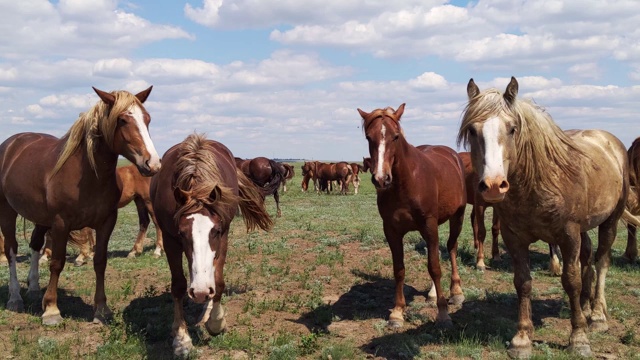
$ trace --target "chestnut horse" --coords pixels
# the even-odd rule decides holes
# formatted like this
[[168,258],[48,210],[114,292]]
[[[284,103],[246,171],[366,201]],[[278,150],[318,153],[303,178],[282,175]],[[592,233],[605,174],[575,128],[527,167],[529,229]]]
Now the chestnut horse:
[[363,172],[373,172],[371,162],[371,157],[363,157],[363,166],[362,168]]
[[[474,247],[477,252],[476,269],[484,271],[486,267],[484,261],[484,243],[486,236],[486,230],[484,222],[484,214],[487,207],[492,207],[492,203],[485,202],[482,197],[476,190],[479,180],[477,175],[473,169],[470,153],[468,152],[459,153],[465,169],[465,179],[467,194],[467,203],[472,205],[472,211],[470,217],[474,240]],[[494,211],[492,218],[492,255],[493,261],[500,261],[500,256],[498,242],[498,237],[500,230],[500,223],[499,218]],[[550,257],[549,266],[549,270],[553,276],[560,276],[562,272],[558,256],[559,248],[555,245],[549,244]]]
[[350,179],[350,181],[354,186],[354,194],[358,194],[358,190],[360,185],[360,180],[359,173],[364,171],[363,170],[363,166],[357,163],[351,163],[349,164],[351,167],[352,171],[352,175]]
[[5,238],[5,254],[9,260],[10,276],[8,309],[15,311],[23,309],[16,269],[17,244],[16,239],[16,218],[18,214],[36,224],[31,236],[31,266],[28,277],[28,288],[30,293],[40,294],[38,270],[39,251],[43,248],[45,233],[49,230],[53,240],[49,283],[42,302],[43,313],[42,320],[45,325],[59,324],[62,320],[57,304],[57,290],[59,278],[66,259],[66,246],[70,231],[90,227],[97,230],[97,243],[94,262],[96,281],[94,322],[102,322],[110,314],[104,291],[104,283],[108,242],[117,218],[117,206],[120,193],[117,186],[116,171],[118,157],[122,155],[136,165],[141,173],[149,176],[155,174],[160,168],[160,160],[149,135],[148,128],[150,117],[143,105],[151,91],[151,87],[135,96],[125,91],[106,92],[93,88],[101,100],[79,117],[65,136],[59,139],[50,135],[35,133],[22,133],[11,136],[0,145],[0,227]]
[[457,240],[462,228],[466,202],[463,162],[455,151],[445,146],[421,146],[417,148],[407,142],[400,126],[400,120],[406,104],[401,104],[395,112],[392,108],[378,109],[368,113],[358,108],[363,121],[363,129],[368,141],[372,167],[372,181],[377,191],[377,205],[383,224],[384,233],[392,254],[395,283],[395,305],[389,317],[389,325],[395,327],[403,325],[403,315],[406,305],[403,289],[405,276],[403,238],[408,231],[419,231],[426,242],[428,255],[428,270],[435,288],[438,311],[436,321],[438,325],[451,326],[452,322],[448,314],[447,302],[441,284],[441,273],[439,248],[438,225],[449,221],[450,232],[447,245],[452,267],[450,290],[451,294],[450,302],[459,305],[464,299],[457,267]]
[[284,176],[284,167],[279,163],[264,157],[257,157],[253,159],[242,160],[235,157],[236,166],[240,168],[243,173],[260,189],[264,198],[268,195],[273,195],[276,203],[277,211],[277,217],[281,217],[281,211],[279,201],[279,188]]
[[319,188],[317,183],[317,179],[315,170],[316,162],[312,161],[313,162],[306,162],[301,166],[303,177],[301,186],[303,191],[307,191],[308,187],[309,180],[313,180],[315,192],[319,190]]
[[331,181],[339,181],[341,188],[341,194],[346,195],[348,191],[348,187],[349,181],[353,173],[351,166],[347,162],[330,163],[326,163],[315,161],[315,174],[318,180],[319,187],[326,190],[327,194],[329,194],[331,186]]
[[[471,78],[467,90],[469,101],[464,112],[457,141],[469,146],[474,167],[479,176],[478,191],[485,201],[492,203],[502,223],[503,238],[513,260],[514,283],[518,297],[519,316],[516,333],[510,343],[509,355],[513,357],[530,357],[532,350],[533,323],[531,319],[531,284],[529,249],[530,244],[540,239],[548,243],[559,245],[563,259],[562,285],[568,295],[571,314],[571,330],[569,349],[582,356],[591,356],[591,349],[587,334],[588,318],[593,331],[608,329],[605,295],[605,279],[610,261],[610,250],[616,234],[617,222],[623,213],[629,190],[628,160],[625,147],[615,136],[603,130],[572,130],[564,132],[557,126],[548,113],[532,102],[516,98],[518,90],[517,80],[513,76],[503,95],[495,88],[481,92]],[[587,231],[598,226],[598,246],[595,257],[597,275],[594,297],[591,288],[593,278],[591,243]]]
[[[156,229],[156,246],[153,256],[156,258],[160,257],[163,249],[162,237],[162,233],[157,224],[150,199],[149,190],[151,178],[142,176],[134,164],[118,167],[116,171],[116,175],[118,186],[120,190],[120,199],[118,203],[118,208],[123,208],[132,201],[135,203],[139,221],[139,230],[133,247],[127,257],[134,258],[142,253],[147,231],[151,217]],[[85,258],[93,258],[91,251],[95,243],[92,231],[87,231],[83,228],[83,232],[75,231],[71,232],[70,240],[80,248],[81,253],[73,264],[80,266],[86,262]],[[51,238],[46,236],[45,247],[40,263],[46,262],[51,254]]]
[[[202,317],[205,327],[213,335],[218,334],[226,328],[225,312],[220,302],[225,288],[223,269],[226,259],[230,224],[239,206],[246,226],[249,231],[257,227],[267,231],[272,225],[272,221],[265,209],[262,195],[252,182],[235,165],[232,153],[223,144],[195,134],[186,138],[183,142],[172,147],[163,155],[163,167],[151,182],[151,197],[158,224],[164,235],[165,252],[171,272],[171,292],[174,304],[174,317],[172,329],[174,355],[186,357],[193,345],[187,330],[183,307],[183,299],[186,293],[196,303],[208,302]],[[188,290],[182,264],[184,253],[187,257],[190,278]]]

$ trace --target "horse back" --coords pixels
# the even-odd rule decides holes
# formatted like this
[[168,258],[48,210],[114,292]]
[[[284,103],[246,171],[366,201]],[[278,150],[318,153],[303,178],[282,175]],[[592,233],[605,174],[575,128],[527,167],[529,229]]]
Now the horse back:
[[447,207],[451,209],[457,208],[461,206],[466,206],[467,198],[465,167],[459,154],[454,150],[446,146],[438,145],[422,145],[416,147],[423,154],[423,160],[421,165],[425,168],[424,173],[424,177],[430,179],[433,187],[437,189],[438,202],[440,207]]

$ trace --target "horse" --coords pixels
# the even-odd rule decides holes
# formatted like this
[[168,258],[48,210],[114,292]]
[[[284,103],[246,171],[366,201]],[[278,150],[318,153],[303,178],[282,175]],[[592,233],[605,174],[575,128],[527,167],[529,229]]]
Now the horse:
[[[193,345],[187,330],[183,307],[183,299],[186,293],[196,303],[208,302],[201,320],[210,334],[217,335],[226,328],[225,312],[220,302],[225,288],[223,269],[226,259],[230,223],[240,207],[247,230],[258,228],[269,230],[273,223],[265,209],[262,194],[234,163],[233,155],[226,146],[218,142],[206,139],[204,135],[192,134],[181,143],[173,146],[163,155],[163,166],[159,173],[152,178],[150,191],[154,211],[164,236],[165,253],[171,272],[171,293],[174,305],[174,317],[172,326],[173,348],[175,356],[187,356]],[[184,252],[187,259],[190,278],[188,291],[182,264]]]
[[286,183],[287,181],[292,179],[295,175],[294,167],[292,165],[285,163],[280,163],[284,168],[282,183],[282,188],[283,192],[287,191]]
[[309,180],[313,180],[314,186],[315,191],[320,191],[317,182],[317,178],[315,169],[316,163],[315,161],[312,162],[306,162],[301,166],[303,177],[301,186],[303,191],[307,191],[308,187]]
[[453,326],[448,312],[447,303],[441,284],[441,275],[438,230],[439,225],[449,220],[450,231],[447,246],[451,261],[450,303],[460,305],[464,300],[460,278],[457,268],[457,240],[462,228],[466,202],[464,171],[461,159],[453,149],[445,146],[432,146],[426,145],[415,147],[407,142],[400,125],[400,120],[406,104],[401,104],[396,111],[392,108],[378,109],[368,113],[358,108],[369,149],[371,159],[372,181],[377,193],[377,207],[383,222],[383,228],[386,240],[391,250],[395,283],[395,305],[389,317],[388,326],[401,327],[404,320],[403,315],[406,305],[403,289],[405,276],[403,238],[408,231],[419,231],[426,242],[428,255],[428,271],[432,279],[431,296],[435,287],[438,314],[435,323],[439,326]]
[[263,157],[255,157],[257,158],[245,160],[240,162],[236,159],[236,166],[241,165],[239,167],[244,174],[260,189],[264,198],[268,195],[273,195],[276,203],[277,211],[277,217],[281,217],[281,211],[279,201],[279,188],[284,176],[284,167],[280,164],[270,159]]
[[[529,259],[529,245],[539,239],[559,246],[563,259],[562,285],[569,298],[572,328],[568,349],[582,356],[592,356],[591,347],[587,335],[588,319],[591,330],[599,331],[608,329],[605,295],[605,279],[610,261],[610,250],[616,234],[617,223],[624,211],[629,189],[628,163],[626,149],[620,140],[608,132],[600,130],[576,130],[562,131],[544,109],[531,101],[517,98],[518,82],[513,76],[503,93],[496,89],[481,91],[471,78],[467,86],[468,103],[464,111],[457,139],[470,149],[472,161],[479,178],[476,188],[485,201],[492,203],[501,221],[503,238],[513,261],[514,283],[518,297],[518,318],[517,331],[510,343],[508,354],[512,357],[530,357],[532,349],[533,324],[531,318],[531,281]],[[593,292],[592,246],[587,231],[598,226],[598,245],[595,257],[597,275],[594,297]]]
[[[118,203],[118,208],[123,208],[132,201],[135,203],[139,221],[139,230],[133,247],[127,257],[130,259],[142,254],[144,243],[151,217],[156,229],[156,247],[153,254],[155,258],[160,258],[163,248],[162,233],[157,224],[151,203],[149,192],[151,177],[145,177],[140,174],[135,165],[131,164],[116,168],[116,178],[120,194],[120,199]],[[93,258],[91,250],[95,244],[95,240],[92,231],[87,231],[83,229],[83,233],[77,235],[75,230],[71,232],[70,240],[80,248],[81,253],[74,263],[77,267],[85,263],[87,258]],[[51,254],[51,244],[50,237],[45,237],[45,247],[40,262],[41,264],[47,261]]]
[[346,195],[348,191],[348,186],[350,178],[353,174],[351,167],[347,162],[329,163],[316,162],[315,167],[315,173],[321,188],[326,190],[327,194],[329,194],[331,185],[330,181],[339,181],[341,188],[341,194]]
[[[476,258],[476,268],[481,271],[485,270],[486,266],[484,262],[484,243],[486,236],[486,230],[484,222],[484,215],[486,208],[492,207],[492,203],[485,202],[482,197],[476,190],[479,179],[472,166],[471,157],[469,152],[459,152],[465,169],[465,180],[467,192],[467,203],[472,205],[472,211],[470,217],[472,227],[474,242],[474,247],[477,251]],[[500,219],[494,211],[492,218],[492,257],[493,261],[500,261],[500,256],[498,244],[498,238],[500,231]],[[550,258],[548,267],[551,274],[555,276],[560,276],[562,272],[558,256],[560,249],[555,245],[549,244]]]
[[16,219],[18,214],[36,224],[31,236],[31,263],[28,279],[28,289],[30,293],[40,295],[38,269],[39,251],[43,248],[45,232],[49,231],[52,238],[52,256],[50,264],[50,279],[42,301],[42,322],[46,325],[59,324],[62,320],[57,304],[57,290],[59,278],[65,263],[67,242],[70,231],[90,227],[96,229],[97,239],[94,261],[94,268],[96,275],[96,290],[94,300],[94,322],[101,323],[111,314],[106,302],[104,283],[108,242],[117,218],[117,205],[120,194],[116,178],[116,167],[120,154],[134,163],[143,175],[151,176],[161,169],[160,159],[150,138],[148,129],[150,117],[143,105],[151,91],[151,87],[135,95],[125,91],[106,92],[93,88],[100,99],[92,108],[80,115],[66,134],[59,139],[50,135],[37,133],[21,133],[11,136],[0,145],[0,228],[5,238],[4,250],[9,262],[10,273],[8,310],[21,311],[24,307],[16,272]]
[[362,165],[361,165],[357,163],[351,163],[349,164],[351,167],[352,171],[352,175],[350,179],[350,181],[354,186],[354,194],[358,194],[358,190],[360,185],[360,181],[359,172],[363,172]]
[[365,172],[372,172],[371,157],[363,157],[363,164],[362,171]]
[[630,262],[634,262],[638,254],[636,234],[636,230],[640,223],[636,216],[640,214],[640,137],[634,140],[627,152],[628,163],[629,165],[630,190],[625,212],[623,218],[627,224],[627,246],[623,257]]

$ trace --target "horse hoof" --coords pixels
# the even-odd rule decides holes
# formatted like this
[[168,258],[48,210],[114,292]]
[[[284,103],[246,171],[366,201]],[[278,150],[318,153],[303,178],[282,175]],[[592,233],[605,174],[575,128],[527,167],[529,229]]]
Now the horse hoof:
[[440,321],[436,321],[435,326],[438,329],[449,329],[453,328],[453,323],[451,319],[449,317],[448,319]]
[[530,346],[528,347],[510,347],[507,351],[508,356],[513,359],[529,359],[532,355],[532,350]]
[[106,311],[97,311],[94,315],[93,324],[102,325],[103,325],[107,324],[110,319],[111,319],[112,315],[111,311],[107,309]]
[[160,258],[162,254],[162,250],[160,249],[156,249],[153,254],[153,257],[157,259],[158,258]]
[[448,302],[450,305],[454,305],[457,306],[462,305],[465,299],[464,295],[460,294],[459,294],[451,297]]
[[589,325],[589,327],[590,331],[595,332],[604,332],[608,330],[608,325],[606,321],[592,321]]
[[24,303],[22,299],[18,299],[16,300],[9,300],[6,307],[7,310],[15,312],[23,312],[24,310]]
[[83,266],[86,262],[81,260],[77,260],[73,262],[75,267],[79,267]]
[[476,268],[479,272],[484,273],[485,269],[486,271],[486,266],[484,265],[477,265]]
[[136,258],[137,254],[138,255],[135,251],[131,251],[127,256],[128,259],[132,259]]
[[0,265],[7,265],[8,263],[8,261],[5,255],[1,255],[3,256],[0,256]]
[[42,324],[46,326],[54,326],[60,324],[63,320],[63,319],[60,314],[55,314],[51,315],[43,315],[42,318]]
[[593,353],[592,352],[589,344],[587,343],[582,343],[578,344],[575,344],[568,347],[569,352],[579,355],[581,357],[589,358],[593,357]]
[[181,341],[180,340],[176,338],[173,342],[173,352],[175,357],[182,359],[187,358],[193,347],[192,343],[190,339]]
[[226,319],[223,317],[222,319],[216,320],[212,320],[205,322],[205,327],[210,335],[215,336],[220,334],[226,330]]
[[404,324],[404,321],[399,319],[390,319],[387,324],[387,327],[390,328],[395,329],[402,328]]

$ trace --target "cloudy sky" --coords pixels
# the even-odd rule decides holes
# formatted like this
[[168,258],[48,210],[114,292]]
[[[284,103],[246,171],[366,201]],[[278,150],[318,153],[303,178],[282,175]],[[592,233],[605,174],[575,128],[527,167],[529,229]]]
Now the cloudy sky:
[[146,106],[152,117],[151,136],[161,153],[194,131],[203,132],[227,145],[236,156],[348,160],[358,160],[367,154],[367,144],[362,133],[357,108],[368,110],[407,103],[402,122],[407,139],[414,144],[444,144],[455,148],[455,138],[466,99],[466,84],[472,76],[479,86],[505,88],[511,75],[518,77],[521,95],[544,105],[562,128],[601,128],[611,131],[628,146],[640,132],[640,1],[634,0],[394,0],[190,0],[186,1],[118,0],[0,0],[0,141],[17,132],[42,132],[62,136],[80,113],[99,101],[91,86],[104,90],[125,89],[135,93],[151,85],[155,86]]

